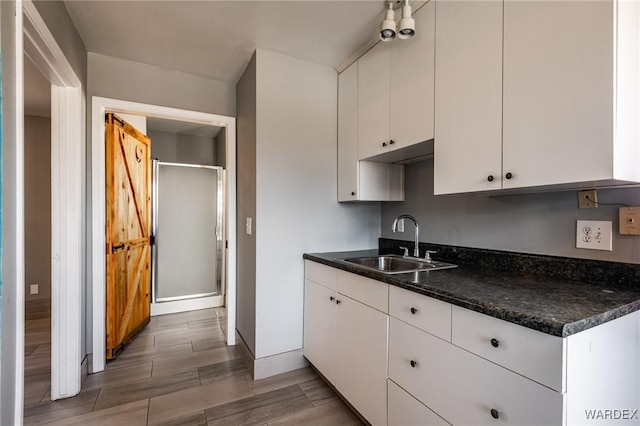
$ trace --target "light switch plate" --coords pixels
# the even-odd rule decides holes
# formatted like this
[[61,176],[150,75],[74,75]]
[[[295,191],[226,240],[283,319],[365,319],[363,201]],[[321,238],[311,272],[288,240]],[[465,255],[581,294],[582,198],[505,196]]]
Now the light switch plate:
[[247,235],[251,235],[252,233],[252,219],[251,217],[247,217],[246,220],[246,233]]
[[576,247],[579,248],[597,250],[612,251],[612,221],[597,221],[577,220],[576,239]]
[[640,235],[640,207],[621,207],[619,210],[619,233],[623,235]]

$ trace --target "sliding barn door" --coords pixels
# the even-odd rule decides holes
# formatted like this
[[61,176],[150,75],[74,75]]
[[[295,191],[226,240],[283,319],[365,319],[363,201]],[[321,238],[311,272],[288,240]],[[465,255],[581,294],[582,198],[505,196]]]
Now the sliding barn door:
[[150,213],[151,179],[150,139],[114,114],[106,114],[106,198],[107,304],[106,308],[107,340],[107,359],[111,359],[144,328],[149,321],[150,313]]

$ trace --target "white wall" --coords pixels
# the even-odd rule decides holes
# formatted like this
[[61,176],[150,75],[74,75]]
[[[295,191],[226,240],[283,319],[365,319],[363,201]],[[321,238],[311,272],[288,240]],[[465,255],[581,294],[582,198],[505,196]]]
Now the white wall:
[[[394,218],[403,213],[414,215],[419,221],[421,233],[420,240],[424,242],[557,256],[634,263],[640,263],[640,236],[618,235],[618,206],[601,205],[596,209],[578,209],[577,191],[515,195],[487,198],[467,194],[439,196],[433,196],[433,159],[408,165],[405,169],[405,201],[401,203],[382,203],[382,237],[413,240],[413,226],[409,225],[404,233],[393,234],[390,229]],[[613,252],[575,249],[576,221],[578,220],[607,220],[613,222]],[[620,203],[636,206],[640,205],[640,188],[598,190],[598,200],[602,203],[611,204]]]
[[[337,74],[334,69],[259,49],[256,56],[257,71],[256,124],[256,215],[254,223],[256,242],[256,359],[303,348],[303,253],[370,248],[376,247],[380,231],[380,204],[337,204]],[[244,225],[244,219],[240,217],[239,226]]]

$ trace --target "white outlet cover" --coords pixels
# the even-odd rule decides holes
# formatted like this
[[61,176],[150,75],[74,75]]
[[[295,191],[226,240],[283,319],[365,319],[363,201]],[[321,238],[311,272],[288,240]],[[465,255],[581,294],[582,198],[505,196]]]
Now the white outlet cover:
[[598,221],[578,220],[576,230],[576,248],[579,248],[595,250],[612,251],[612,221]]
[[246,220],[246,233],[247,235],[251,235],[252,233],[252,219],[251,217],[247,217]]

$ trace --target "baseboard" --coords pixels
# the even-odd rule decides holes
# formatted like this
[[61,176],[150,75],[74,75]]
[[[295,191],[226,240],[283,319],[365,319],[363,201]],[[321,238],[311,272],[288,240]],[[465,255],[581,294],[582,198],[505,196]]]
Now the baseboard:
[[194,299],[190,299],[175,301],[155,303],[151,303],[151,308],[150,315],[153,316],[169,314],[204,309],[224,306],[224,296],[218,295],[220,296],[213,296]]
[[92,365],[92,354],[87,354],[83,360],[81,364],[81,384],[85,380],[89,373],[89,366]]
[[238,353],[245,363],[252,377],[253,377],[254,373],[254,359],[253,355],[249,349],[241,335],[236,331],[236,343],[235,347]]
[[254,381],[306,367],[309,365],[308,361],[304,358],[302,349],[298,350],[282,353],[271,356],[256,359],[254,363]]
[[308,361],[304,358],[302,349],[278,354],[266,357],[256,359],[247,346],[241,335],[236,330],[236,348],[240,357],[244,360],[247,367],[254,380],[258,380],[284,373],[292,371],[309,366]]

